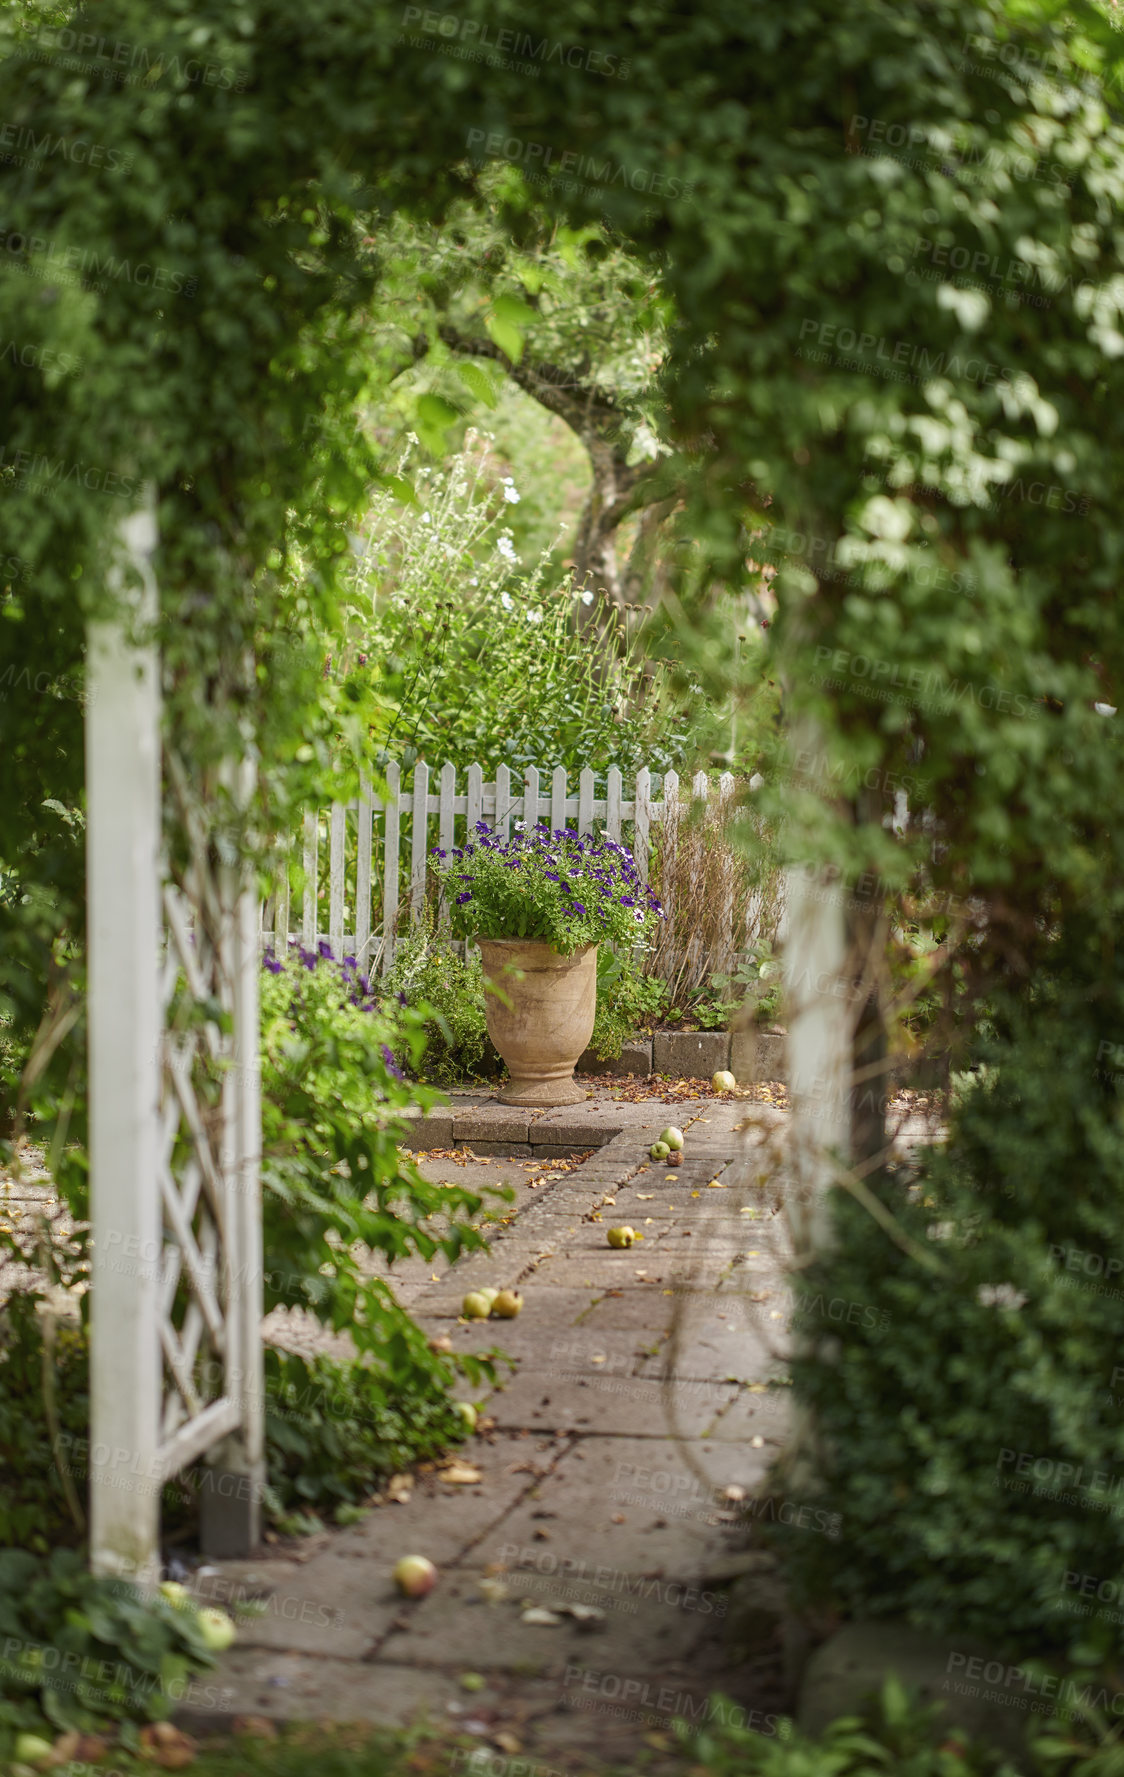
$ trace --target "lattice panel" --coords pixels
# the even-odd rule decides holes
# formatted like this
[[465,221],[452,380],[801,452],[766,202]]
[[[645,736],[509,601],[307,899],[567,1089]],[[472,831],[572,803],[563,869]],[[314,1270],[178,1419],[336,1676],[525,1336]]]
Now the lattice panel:
[[217,857],[197,804],[186,792],[184,775],[173,756],[165,761],[189,845],[189,862],[163,888],[165,947],[161,985],[163,1028],[159,1177],[164,1231],[158,1312],[164,1382],[160,1434],[165,1477],[238,1423],[237,1324],[240,1267],[232,1158],[237,1156],[237,1070],[235,1065],[238,879]]

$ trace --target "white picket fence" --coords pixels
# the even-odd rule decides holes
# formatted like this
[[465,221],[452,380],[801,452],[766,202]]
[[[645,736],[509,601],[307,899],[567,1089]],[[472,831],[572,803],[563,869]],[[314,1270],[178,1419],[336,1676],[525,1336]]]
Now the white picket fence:
[[[381,799],[364,782],[359,799],[304,814],[302,867],[295,884],[285,882],[263,907],[263,941],[282,953],[295,938],[311,949],[326,939],[335,956],[354,955],[362,968],[389,970],[403,917],[418,923],[426,904],[432,846],[447,850],[466,841],[481,818],[506,841],[517,821],[531,827],[546,816],[552,829],[574,826],[583,834],[600,825],[608,837],[628,845],[647,881],[652,829],[680,800],[679,774],[667,771],[654,799],[650,768],[639,769],[627,797],[621,771],[613,766],[603,775],[604,795],[598,795],[598,776],[590,766],[581,770],[574,795],[564,766],[547,774],[530,767],[519,782],[507,767],[499,767],[494,781],[485,783],[480,765],[469,766],[465,789],[458,789],[456,766],[447,762],[436,775],[421,761],[413,770],[411,788],[404,788],[398,764],[386,766],[387,798]],[[701,771],[692,780],[692,796],[707,799],[711,787]],[[322,896],[322,857],[327,850],[327,897]],[[733,790],[734,777],[724,773],[718,794]]]

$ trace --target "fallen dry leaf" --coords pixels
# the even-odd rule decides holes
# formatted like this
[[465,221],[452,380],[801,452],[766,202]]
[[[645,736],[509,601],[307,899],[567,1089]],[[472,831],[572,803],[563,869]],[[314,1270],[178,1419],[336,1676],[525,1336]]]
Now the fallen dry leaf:
[[493,1742],[500,1750],[509,1754],[518,1754],[522,1749],[522,1743],[516,1735],[507,1730],[501,1730],[491,1736]]
[[414,1478],[412,1474],[405,1473],[391,1477],[385,1489],[385,1498],[391,1503],[407,1503],[411,1497],[414,1484]]
[[198,1743],[168,1722],[158,1722],[147,1726],[141,1730],[141,1745],[147,1756],[164,1769],[181,1769],[194,1762]]
[[455,1461],[440,1471],[440,1478],[442,1482],[455,1485],[468,1485],[481,1482],[483,1478],[482,1471],[468,1464]]

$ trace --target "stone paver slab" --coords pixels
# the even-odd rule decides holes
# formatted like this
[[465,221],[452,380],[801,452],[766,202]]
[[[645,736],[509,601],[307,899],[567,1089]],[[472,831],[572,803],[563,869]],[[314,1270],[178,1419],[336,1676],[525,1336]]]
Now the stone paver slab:
[[[671,1435],[661,1384],[651,1379],[638,1380],[617,1373],[602,1375],[599,1369],[569,1384],[556,1385],[539,1373],[521,1371],[509,1384],[489,1395],[485,1409],[499,1427],[540,1426],[582,1435],[664,1437]],[[680,1425],[686,1436],[716,1435],[717,1428],[740,1402],[736,1385],[710,1382],[680,1389],[676,1403]],[[759,1428],[754,1421],[752,1432],[744,1429],[751,1422],[743,1417],[739,1422],[747,1439]],[[770,1423],[780,1421],[781,1414],[771,1406],[761,1411],[769,1413]]]
[[[648,1582],[606,1565],[593,1570],[594,1580],[572,1578],[577,1561],[541,1544],[526,1554],[536,1557],[539,1565],[522,1565],[501,1577],[513,1595],[493,1605],[480,1595],[481,1570],[461,1570],[444,1577],[428,1598],[402,1616],[402,1626],[394,1631],[382,1650],[391,1657],[444,1666],[513,1669],[542,1678],[563,1679],[567,1668],[594,1656],[601,1669],[632,1672],[647,1670],[667,1659],[688,1660],[708,1627],[698,1608],[704,1590],[656,1580]],[[524,1624],[521,1599],[544,1609],[552,1602],[585,1605],[604,1612],[595,1630],[563,1613],[557,1624]],[[695,1610],[685,1610],[670,1602],[693,1590]]]
[[660,1568],[681,1578],[702,1571],[707,1557],[722,1551],[733,1531],[710,1521],[720,1509],[713,1490],[734,1483],[751,1488],[765,1467],[760,1452],[696,1441],[690,1447],[704,1466],[705,1482],[695,1477],[678,1444],[658,1444],[643,1438],[617,1437],[583,1440],[575,1444],[547,1478],[474,1547],[473,1560],[483,1565],[499,1561],[510,1567],[523,1565],[523,1551],[540,1548],[534,1532],[545,1527],[550,1536],[550,1550],[590,1564],[639,1574]]

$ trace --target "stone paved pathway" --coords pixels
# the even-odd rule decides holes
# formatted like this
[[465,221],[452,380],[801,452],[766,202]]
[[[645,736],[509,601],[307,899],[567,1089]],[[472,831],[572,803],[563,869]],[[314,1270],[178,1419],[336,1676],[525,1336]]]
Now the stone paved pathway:
[[[404,1723],[422,1714],[478,1737],[481,1745],[567,1768],[587,1757],[630,1759],[654,1735],[668,1737],[673,1716],[704,1721],[712,1692],[722,1692],[756,1726],[787,1703],[782,1597],[769,1557],[751,1545],[740,1502],[757,1491],[786,1434],[784,1229],[775,1182],[775,1143],[785,1117],[769,1107],[704,1099],[672,1111],[659,1103],[579,1108],[586,1143],[620,1128],[572,1172],[495,1159],[470,1171],[517,1182],[518,1197],[488,1252],[397,1283],[421,1324],[465,1351],[500,1345],[517,1361],[513,1376],[483,1404],[482,1432],[456,1453],[457,1466],[420,1473],[401,1503],[388,1499],[359,1524],[264,1559],[209,1564],[194,1588],[219,1603],[258,1595],[266,1613],[245,1623],[217,1675],[219,1694],[208,1724],[240,1714]],[[518,1320],[468,1324],[458,1318],[462,1296],[474,1283],[519,1288],[525,1304]],[[441,1580],[426,1600],[403,1602],[389,1580],[396,1559],[416,1551],[437,1563]],[[687,1134],[686,1160],[675,1172],[649,1161],[646,1148],[674,1114]],[[606,1228],[628,1222],[644,1239],[622,1253],[607,1247]],[[422,1161],[431,1177],[463,1176],[447,1149]]]

